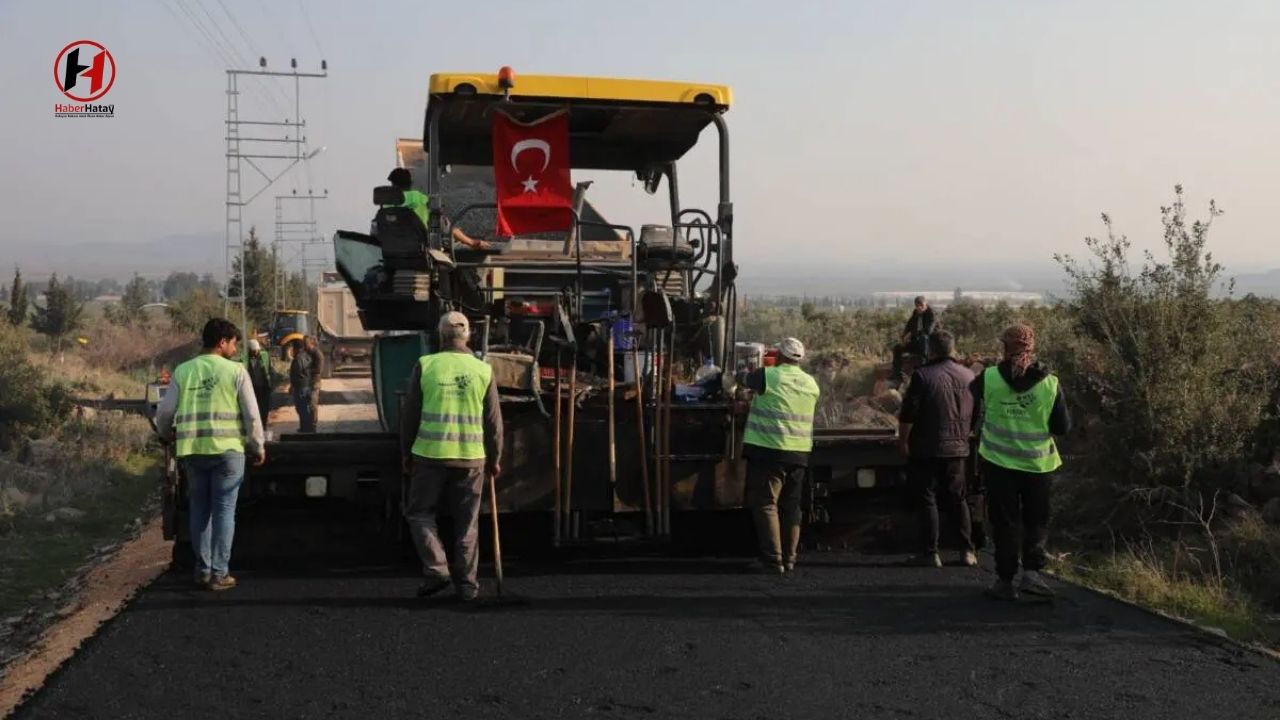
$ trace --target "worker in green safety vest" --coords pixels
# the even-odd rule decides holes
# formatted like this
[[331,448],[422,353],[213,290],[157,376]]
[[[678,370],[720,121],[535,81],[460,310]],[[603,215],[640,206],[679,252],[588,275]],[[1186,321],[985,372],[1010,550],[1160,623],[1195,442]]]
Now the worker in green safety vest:
[[[972,390],[980,430],[979,451],[986,491],[986,500],[995,548],[997,580],[987,593],[993,599],[1016,600],[1020,593],[1039,598],[1051,598],[1054,593],[1040,573],[1046,562],[1047,531],[1051,513],[1050,497],[1053,474],[1062,463],[1054,437],[1069,433],[1071,420],[1058,378],[1034,359],[1035,333],[1029,325],[1019,324],[1006,328],[1001,337],[1005,356],[997,366],[988,368],[973,381]],[[1021,566],[1022,578],[1016,589],[1013,582]]]
[[246,368],[250,377],[260,417],[264,426],[267,425],[273,382],[273,375],[270,356],[257,339],[251,337],[247,343]]
[[175,453],[182,467],[189,507],[190,536],[195,558],[195,581],[211,590],[227,590],[237,585],[228,568],[234,533],[236,503],[245,472],[245,453],[255,456],[255,465],[262,465],[266,460],[263,428],[249,376],[244,366],[237,361],[240,332],[236,326],[223,318],[209,319],[202,332],[203,353],[176,368],[156,412],[156,426],[162,440],[175,443]]
[[[417,596],[425,598],[444,590],[452,582],[459,600],[472,601],[478,596],[478,531],[479,511],[486,474],[499,475],[503,441],[502,412],[490,365],[473,355],[468,347],[470,332],[468,319],[459,312],[447,312],[438,324],[441,351],[421,357],[411,376],[401,421],[401,439],[405,473],[411,476],[404,512],[426,576]],[[450,566],[438,533],[436,510],[443,495],[455,526],[455,551]]]
[[799,365],[805,354],[804,346],[797,338],[786,338],[777,345],[778,365],[758,369],[745,376],[743,383],[754,393],[743,437],[743,456],[747,461],[746,500],[755,521],[760,558],[753,570],[767,574],[781,574],[794,572],[801,528],[801,504],[809,457],[813,443],[813,422],[819,395],[819,385]]
[[[429,196],[422,192],[413,188],[412,183],[412,176],[409,170],[405,168],[395,168],[389,174],[387,178],[391,185],[403,192],[403,201],[400,206],[412,209],[422,222],[424,229],[429,227]],[[444,225],[449,231],[454,242],[475,249],[489,249],[492,245],[486,241],[474,239],[457,227],[451,227],[446,218],[442,218]]]

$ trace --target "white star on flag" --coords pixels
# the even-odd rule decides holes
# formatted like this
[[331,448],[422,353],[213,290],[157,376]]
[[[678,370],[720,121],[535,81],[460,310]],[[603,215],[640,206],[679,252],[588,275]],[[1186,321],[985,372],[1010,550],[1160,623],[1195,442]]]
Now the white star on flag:
[[531,176],[521,183],[524,187],[524,192],[529,193],[533,193],[537,192],[538,181],[534,179]]

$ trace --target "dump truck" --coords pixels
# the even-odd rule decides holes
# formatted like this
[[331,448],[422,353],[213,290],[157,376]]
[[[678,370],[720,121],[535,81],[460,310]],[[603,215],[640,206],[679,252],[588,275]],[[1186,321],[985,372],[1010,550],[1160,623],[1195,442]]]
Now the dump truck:
[[336,372],[368,371],[373,347],[374,333],[365,329],[360,319],[358,306],[350,289],[340,282],[333,284],[325,284],[318,287],[316,304],[317,312],[316,323],[319,348],[325,356],[324,375],[329,378]]
[[[281,436],[268,442],[266,465],[250,469],[241,496],[274,495],[350,498],[378,513],[385,532],[404,528],[399,509],[403,481],[397,431],[404,385],[420,356],[437,350],[436,325],[443,312],[462,311],[472,322],[471,348],[493,367],[503,406],[506,441],[497,491],[499,511],[542,519],[548,543],[559,546],[599,536],[671,539],[709,514],[743,507],[745,482],[741,446],[747,407],[731,393],[736,338],[737,290],[728,113],[732,102],[731,88],[716,84],[554,76],[516,76],[505,68],[498,73],[451,73],[430,76],[422,139],[397,142],[397,162],[411,171],[414,186],[430,197],[427,225],[400,204],[403,192],[391,187],[373,188],[369,231],[339,230],[333,238],[337,270],[354,298],[363,329],[379,334],[372,340],[372,378],[381,432]],[[493,239],[497,211],[494,172],[492,126],[496,112],[527,124],[557,113],[567,113],[571,171],[580,176],[621,178],[637,192],[661,198],[661,212],[616,222],[591,201],[586,181],[577,183],[568,231],[498,239],[486,250],[455,245],[445,220],[473,237]],[[878,469],[893,453],[892,438],[846,433],[819,439],[819,451],[854,455],[858,478]],[[691,200],[678,182],[691,148],[710,141],[714,192]],[[173,513],[184,513],[181,480],[173,481]],[[809,498],[810,518],[820,519],[817,493]],[[179,540],[185,523],[173,522]]]

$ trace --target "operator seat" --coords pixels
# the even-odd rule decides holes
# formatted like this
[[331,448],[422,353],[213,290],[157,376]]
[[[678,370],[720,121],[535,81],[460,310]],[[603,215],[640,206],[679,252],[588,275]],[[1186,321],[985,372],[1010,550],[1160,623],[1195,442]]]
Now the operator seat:
[[683,233],[669,226],[649,224],[642,226],[638,248],[638,258],[641,265],[648,269],[657,270],[687,269],[691,267],[697,254],[696,248],[686,240]]
[[425,271],[430,269],[427,232],[421,220],[411,208],[398,206],[403,202],[403,191],[392,186],[381,186],[374,189],[373,196],[374,203],[381,206],[374,218],[374,230],[382,250],[384,265],[390,269],[420,270]]

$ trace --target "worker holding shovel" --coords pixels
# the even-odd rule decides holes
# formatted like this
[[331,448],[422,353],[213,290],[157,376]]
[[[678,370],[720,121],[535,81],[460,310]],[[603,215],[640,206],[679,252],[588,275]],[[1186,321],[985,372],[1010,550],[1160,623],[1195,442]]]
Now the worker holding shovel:
[[[410,481],[404,509],[426,578],[418,591],[419,598],[433,596],[453,584],[459,601],[474,601],[478,595],[478,519],[486,479],[500,474],[503,424],[499,398],[490,365],[474,357],[468,346],[470,331],[468,319],[459,312],[448,312],[439,321],[440,352],[421,357],[411,377],[401,422],[402,451]],[[456,541],[452,565],[448,564],[438,529],[436,511],[443,499],[454,521]]]

